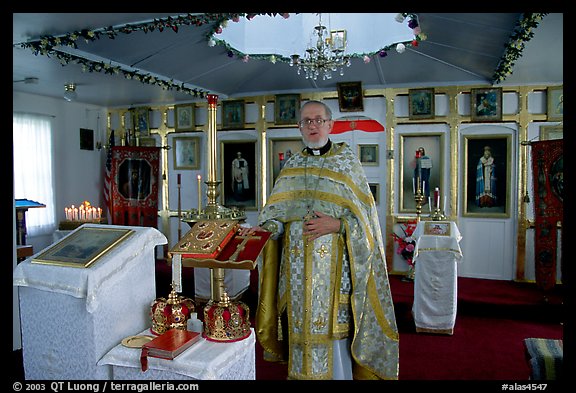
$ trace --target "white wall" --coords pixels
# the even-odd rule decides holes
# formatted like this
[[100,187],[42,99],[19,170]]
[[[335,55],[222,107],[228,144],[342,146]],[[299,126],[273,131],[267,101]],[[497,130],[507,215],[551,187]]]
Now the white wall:
[[[74,204],[78,205],[88,199],[94,206],[103,206],[102,199],[102,176],[105,157],[103,151],[80,150],[79,128],[93,129],[98,136],[98,113],[100,113],[100,129],[104,131],[106,123],[106,109],[98,107],[71,102],[67,102],[63,99],[56,99],[21,93],[13,93],[13,112],[28,112],[53,116],[53,136],[55,185],[56,189],[55,200],[56,205],[45,207],[55,209],[57,222],[64,220],[64,207]],[[13,306],[13,348],[17,349],[21,347],[18,307],[17,288],[14,288]],[[35,253],[49,246],[53,241],[53,236],[48,236],[27,237],[27,244],[32,245]],[[14,247],[13,260],[13,267],[16,267],[16,247]],[[12,221],[12,227],[15,235],[15,215]],[[16,238],[14,234],[12,243],[16,245]]]

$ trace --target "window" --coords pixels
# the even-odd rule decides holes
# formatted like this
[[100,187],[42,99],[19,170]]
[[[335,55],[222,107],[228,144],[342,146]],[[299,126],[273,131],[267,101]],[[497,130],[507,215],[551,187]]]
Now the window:
[[26,214],[26,220],[27,234],[31,236],[50,234],[56,229],[52,149],[52,125],[50,116],[20,113],[13,113],[13,147],[14,195],[15,199],[29,199],[45,204],[47,208],[35,209],[29,209]]

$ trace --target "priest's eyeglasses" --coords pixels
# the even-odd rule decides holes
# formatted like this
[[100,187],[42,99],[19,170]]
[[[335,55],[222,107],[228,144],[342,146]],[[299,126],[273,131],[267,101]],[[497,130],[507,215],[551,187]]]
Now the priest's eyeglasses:
[[317,118],[315,119],[304,119],[300,121],[298,123],[301,128],[306,127],[310,127],[311,125],[315,125],[316,127],[320,127],[324,125],[327,121],[331,121],[328,119]]

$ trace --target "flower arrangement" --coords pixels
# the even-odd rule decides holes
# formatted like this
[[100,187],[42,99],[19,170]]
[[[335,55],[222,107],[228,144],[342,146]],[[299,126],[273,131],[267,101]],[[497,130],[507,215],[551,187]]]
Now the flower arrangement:
[[396,250],[397,254],[401,255],[407,262],[410,268],[414,268],[414,261],[413,261],[415,246],[415,240],[412,235],[417,225],[417,221],[416,220],[412,221],[408,221],[403,225],[399,225],[399,226],[403,233],[403,237],[395,233],[392,233],[392,236],[397,244],[398,245]]

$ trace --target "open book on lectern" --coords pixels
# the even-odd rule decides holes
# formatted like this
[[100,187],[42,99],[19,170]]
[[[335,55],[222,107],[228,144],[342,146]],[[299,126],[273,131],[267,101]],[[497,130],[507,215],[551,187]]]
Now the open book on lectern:
[[169,252],[170,258],[179,253],[182,259],[182,266],[193,267],[225,268],[234,269],[255,269],[257,259],[271,235],[270,232],[261,231],[245,236],[240,236],[238,231],[240,227],[237,220],[214,220],[197,221],[192,227]]

